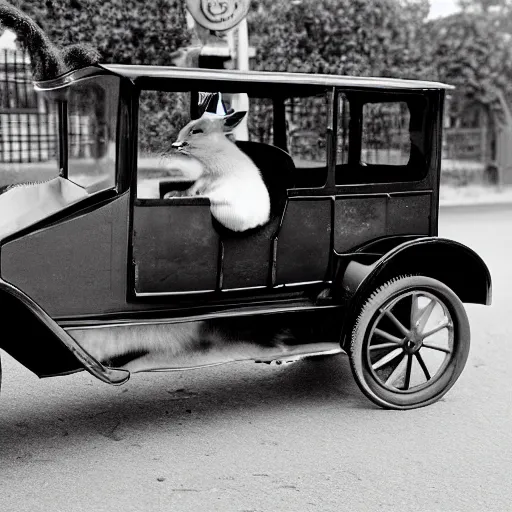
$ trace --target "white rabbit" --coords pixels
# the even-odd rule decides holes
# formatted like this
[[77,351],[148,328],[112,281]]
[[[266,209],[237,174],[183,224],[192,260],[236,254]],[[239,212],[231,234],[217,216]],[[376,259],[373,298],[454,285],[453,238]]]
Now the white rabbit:
[[223,225],[229,229],[240,232],[260,226],[268,222],[270,213],[270,201],[269,194],[259,171],[254,162],[231,141],[226,137],[241,121],[247,112],[235,112],[224,116],[207,113],[187,124],[180,132],[177,139],[172,145],[172,151],[166,155],[166,167],[180,170],[184,177],[195,181],[194,185],[181,193],[172,192],[164,197],[201,195],[210,198],[212,215]]

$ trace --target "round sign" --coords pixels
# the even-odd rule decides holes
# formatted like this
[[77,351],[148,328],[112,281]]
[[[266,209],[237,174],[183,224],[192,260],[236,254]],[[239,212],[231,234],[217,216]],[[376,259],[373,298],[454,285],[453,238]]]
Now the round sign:
[[210,30],[219,31],[226,31],[238,25],[244,18],[247,14],[250,6],[250,0],[186,0],[187,8],[194,19],[198,24]]

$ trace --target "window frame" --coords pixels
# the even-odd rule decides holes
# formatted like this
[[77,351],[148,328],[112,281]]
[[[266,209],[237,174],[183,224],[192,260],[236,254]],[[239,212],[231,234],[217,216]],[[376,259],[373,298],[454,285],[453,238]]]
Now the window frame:
[[118,189],[119,177],[119,149],[120,133],[121,111],[121,89],[122,79],[114,75],[102,74],[82,78],[72,83],[66,90],[66,96],[65,100],[61,101],[59,108],[62,113],[62,123],[60,133],[62,140],[61,150],[65,163],[61,177],[62,177],[86,190],[89,188],[82,185],[69,176],[70,147],[69,138],[70,140],[69,125],[70,117],[69,100],[75,86],[84,84],[87,82],[99,84],[105,79],[109,80],[116,81],[116,85],[108,86],[102,86],[106,92],[105,102],[111,101],[109,95],[115,93],[114,97],[116,102],[113,108],[115,111],[115,127],[114,132],[110,136],[115,137],[114,162],[112,171],[111,169],[113,181],[112,185],[97,191]]
[[[337,88],[336,92],[335,115],[337,120],[340,108],[339,103],[341,95],[346,97],[349,103],[350,114],[348,140],[348,160],[346,164],[335,164],[335,187],[357,187],[401,185],[410,188],[412,184],[424,182],[431,173],[435,147],[434,135],[436,119],[434,110],[436,103],[434,96],[420,90],[400,90],[386,91]],[[398,103],[403,102],[409,104],[413,98],[426,102],[421,119],[425,164],[420,173],[416,173],[407,178],[405,171],[409,165],[362,164],[363,108],[365,104],[374,103]],[[388,179],[363,179],[365,175],[381,170],[384,178],[386,167],[394,171]],[[342,165],[345,169],[345,174],[348,178],[347,171],[363,178],[361,179],[350,178],[340,182],[336,181],[336,171],[341,172]],[[336,126],[335,135],[335,156],[339,144]]]
[[[120,155],[121,133],[127,130],[127,125],[132,121],[125,119],[130,116],[128,108],[128,98],[130,93],[123,84],[126,81],[121,78],[110,74],[96,74],[75,80],[63,88],[44,90],[38,92],[46,101],[54,103],[56,107],[57,139],[58,148],[56,159],[58,162],[58,176],[72,182],[78,186],[83,187],[69,178],[69,163],[70,159],[69,150],[69,100],[74,86],[85,83],[87,81],[97,81],[107,77],[111,77],[117,80],[116,91],[117,105],[115,105],[115,144],[115,160],[113,170],[114,185],[104,190],[114,190],[119,191],[119,185],[122,175],[120,161]],[[124,188],[128,188],[126,182]],[[124,116],[121,114],[124,110]]]
[[[232,82],[215,83],[180,81],[171,81],[167,78],[157,82],[149,81],[138,84],[134,100],[135,135],[134,139],[134,178],[132,182],[134,197],[140,200],[137,191],[137,183],[139,176],[139,152],[138,135],[140,128],[139,110],[140,106],[140,96],[143,91],[157,91],[175,93],[180,92],[190,94],[190,118],[194,119],[197,113],[193,103],[199,92],[218,92],[231,94],[244,93],[249,96],[249,104],[252,98],[268,98],[272,102],[273,128],[272,145],[288,152],[287,142],[286,121],[284,116],[285,102],[288,98],[307,96],[324,93],[327,99],[326,134],[326,164],[327,170],[326,181],[322,186],[289,188],[290,196],[309,194],[313,196],[331,194],[335,186],[336,136],[336,87],[315,85],[294,85],[286,92],[280,87],[268,94],[262,94],[259,88],[255,89],[255,84]],[[155,199],[144,199],[144,201],[152,201]],[[283,112],[282,116],[275,114]]]

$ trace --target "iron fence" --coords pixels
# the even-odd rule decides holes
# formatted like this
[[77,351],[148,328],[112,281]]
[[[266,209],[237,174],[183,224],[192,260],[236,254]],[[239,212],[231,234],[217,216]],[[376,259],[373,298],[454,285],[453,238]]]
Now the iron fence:
[[[38,96],[33,87],[30,64],[27,54],[18,50],[0,50],[0,163],[45,162],[56,158],[58,128],[56,113],[46,100]],[[288,146],[295,156],[305,161],[325,161],[325,126],[319,126],[327,117],[327,108],[324,97],[290,99],[286,105]],[[488,156],[485,130],[478,128],[448,128],[444,130],[443,157],[447,159],[483,162]],[[77,114],[69,118],[69,149],[71,157],[83,157],[93,151],[94,126],[87,115]],[[270,143],[272,136],[272,107],[271,100],[253,99],[250,109],[249,128],[252,139]],[[401,148],[404,130],[398,130],[396,126],[390,126],[384,131],[389,135],[393,135],[393,141],[386,141],[385,149],[391,154]],[[374,136],[378,126],[374,125],[367,135],[364,150],[370,155],[383,150],[380,146],[383,138]],[[346,144],[342,143],[338,149],[337,162],[341,163],[346,161]],[[339,118],[344,120],[344,106]],[[345,141],[345,134],[339,133],[341,140]],[[347,127],[342,123],[345,132]]]
[[443,151],[443,158],[470,161],[485,162],[487,158],[487,148],[486,133],[485,129],[479,128],[445,128],[444,132]]
[[47,102],[37,96],[33,86],[29,59],[25,52],[15,50],[0,50],[0,163],[18,163],[47,161],[55,158],[57,130],[55,113],[51,112]]

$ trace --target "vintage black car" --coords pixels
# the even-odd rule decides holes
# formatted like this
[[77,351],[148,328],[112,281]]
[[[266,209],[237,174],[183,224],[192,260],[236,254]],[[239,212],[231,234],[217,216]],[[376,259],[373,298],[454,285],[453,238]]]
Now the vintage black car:
[[[491,304],[491,278],[481,258],[465,245],[437,237],[444,97],[449,86],[438,83],[395,79],[118,65],[103,65],[76,70],[51,81],[35,83],[51,117],[57,140],[54,180],[12,187],[0,195],[0,294],[4,316],[13,327],[1,338],[0,347],[40,377],[64,375],[85,369],[104,382],[117,385],[126,382],[132,372],[185,369],[234,361],[283,362],[347,352],[357,383],[366,396],[383,408],[406,409],[428,405],[443,396],[459,377],[468,356],[471,332],[462,302]],[[181,128],[209,108],[215,116],[238,109],[248,108],[247,125],[236,128],[230,138],[257,166],[270,195],[270,218],[263,226],[241,232],[230,231],[212,216],[209,196],[172,194],[190,187],[190,181],[166,164],[166,155]]]

